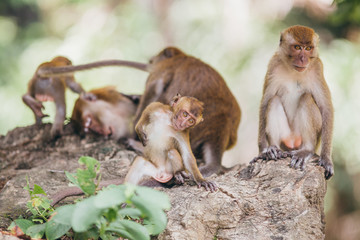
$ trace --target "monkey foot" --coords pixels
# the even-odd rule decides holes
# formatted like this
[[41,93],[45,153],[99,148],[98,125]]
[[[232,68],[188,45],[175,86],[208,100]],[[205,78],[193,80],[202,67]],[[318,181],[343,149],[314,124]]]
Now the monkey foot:
[[325,169],[325,179],[329,179],[333,176],[334,172],[333,164],[331,162],[329,158],[324,157],[320,157],[319,159],[319,163],[317,163]]
[[273,160],[277,160],[289,157],[293,156],[292,155],[292,154],[288,152],[284,152],[277,147],[275,146],[271,146],[269,147],[264,149],[264,151],[252,160],[250,162],[251,165],[259,160],[268,161]]
[[214,192],[217,191],[217,187],[216,183],[209,181],[204,181],[197,183],[197,184],[199,188],[202,186],[208,191]]
[[184,184],[185,180],[184,182],[184,179],[189,179],[189,176],[183,171],[181,171],[174,174],[175,181],[175,184],[180,185],[180,184]]
[[306,162],[314,156],[315,155],[311,152],[307,151],[292,151],[291,153],[292,155],[290,165],[290,167],[297,169],[299,169],[304,170]]

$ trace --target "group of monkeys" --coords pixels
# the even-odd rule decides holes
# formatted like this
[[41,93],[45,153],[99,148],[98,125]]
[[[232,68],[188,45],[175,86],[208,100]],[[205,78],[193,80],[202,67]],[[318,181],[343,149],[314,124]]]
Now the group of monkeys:
[[[85,133],[89,131],[115,139],[128,138],[128,143],[141,154],[135,158],[124,182],[147,185],[172,181],[182,184],[189,173],[197,185],[213,192],[217,190],[216,184],[203,178],[215,173],[226,170],[221,164],[222,154],[236,143],[241,114],[239,105],[222,77],[212,67],[174,47],[168,47],[152,58],[148,64],[117,60],[102,61],[75,66],[66,57],[57,57],[40,65],[28,85],[28,92],[23,96],[23,100],[34,112],[36,123],[40,124],[44,116],[42,101],[54,101],[56,105],[56,115],[51,131],[51,137],[55,138],[61,135],[65,118],[65,91],[66,87],[81,95],[75,104],[71,119],[79,132]],[[259,132],[258,139],[259,155],[250,162],[253,163],[260,159],[268,161],[291,157],[290,166],[296,169],[304,169],[306,163],[311,159],[317,159],[320,166],[325,169],[325,178],[329,179],[334,173],[331,157],[331,149],[334,113],[329,89],[324,79],[322,63],[318,55],[319,36],[309,27],[296,25],[285,29],[281,34],[279,47],[268,64],[259,114]],[[121,94],[112,87],[104,87],[87,92],[74,80],[74,72],[96,68],[105,66],[126,66],[149,72],[144,92],[141,96]],[[56,196],[54,204],[66,196],[80,194],[80,190],[73,189]],[[198,169],[196,159],[200,159],[205,163]],[[321,141],[321,150],[319,156],[315,153]],[[138,138],[134,138],[134,128]],[[111,180],[108,184],[119,182]]]

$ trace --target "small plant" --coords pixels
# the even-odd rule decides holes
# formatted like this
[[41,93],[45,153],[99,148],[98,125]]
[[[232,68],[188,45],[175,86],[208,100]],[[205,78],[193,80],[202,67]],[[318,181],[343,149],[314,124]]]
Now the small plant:
[[25,219],[17,219],[10,225],[9,229],[20,228],[25,234],[34,238],[41,238],[45,235],[47,239],[56,239],[66,234],[72,229],[72,236],[76,239],[117,239],[121,237],[129,239],[144,240],[150,239],[150,235],[156,235],[162,232],[166,228],[167,220],[164,210],[170,209],[170,203],[166,194],[149,188],[129,185],[110,186],[99,191],[97,195],[93,195],[96,191],[100,178],[99,172],[100,166],[97,160],[89,157],[80,157],[79,163],[85,165],[86,169],[78,169],[76,174],[65,173],[71,182],[82,189],[86,194],[91,196],[74,204],[66,205],[60,207],[55,210],[51,208],[50,202],[42,188],[38,185],[34,185],[34,189],[30,189],[28,180],[25,189],[28,190],[31,198],[29,202],[35,202],[36,204],[28,204],[28,209],[33,215],[29,220]]

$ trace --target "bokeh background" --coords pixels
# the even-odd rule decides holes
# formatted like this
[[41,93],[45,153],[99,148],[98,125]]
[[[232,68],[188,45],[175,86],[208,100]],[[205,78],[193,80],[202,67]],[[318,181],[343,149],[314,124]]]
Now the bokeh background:
[[[332,94],[335,111],[335,124],[333,144],[333,159],[335,166],[335,175],[328,183],[328,190],[325,201],[326,227],[326,239],[360,239],[360,149],[360,5],[358,0],[288,0],[284,1],[272,0],[229,0],[219,1],[197,0],[72,0],[0,0],[0,135],[5,135],[10,129],[35,123],[32,111],[22,103],[21,96],[26,92],[27,84],[39,64],[60,55],[70,58],[75,65],[105,59],[119,59],[145,62],[163,48],[170,45],[176,46],[212,65],[225,79],[239,102],[243,113],[238,135],[238,144],[224,155],[223,164],[229,166],[238,163],[248,163],[257,153],[257,139],[258,109],[261,97],[263,81],[268,62],[278,45],[280,32],[286,27],[297,24],[306,25],[314,28],[321,38],[320,55],[324,64],[324,73]],[[107,85],[115,85],[119,91],[126,93],[142,94],[147,73],[128,68],[112,67],[77,73],[76,78],[86,90]],[[71,115],[72,108],[77,95],[67,90],[67,116]],[[51,123],[54,117],[54,107],[52,103],[45,103],[45,112],[51,116],[45,120]]]

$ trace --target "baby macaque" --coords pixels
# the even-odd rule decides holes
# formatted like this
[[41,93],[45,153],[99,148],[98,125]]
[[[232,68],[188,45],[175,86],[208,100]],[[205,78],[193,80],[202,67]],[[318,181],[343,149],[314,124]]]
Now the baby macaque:
[[136,131],[144,147],[143,156],[137,156],[134,161],[124,181],[129,183],[138,184],[149,179],[149,176],[162,183],[166,183],[175,176],[179,182],[184,182],[180,172],[183,170],[189,171],[192,176],[199,187],[202,186],[207,190],[216,191],[217,187],[215,183],[211,182],[205,180],[199,170],[190,146],[189,135],[189,130],[198,124],[203,121],[202,115],[203,109],[203,103],[192,97],[183,97],[178,94],[172,100],[169,106],[158,102],[154,102],[148,105],[143,112],[135,128]]

